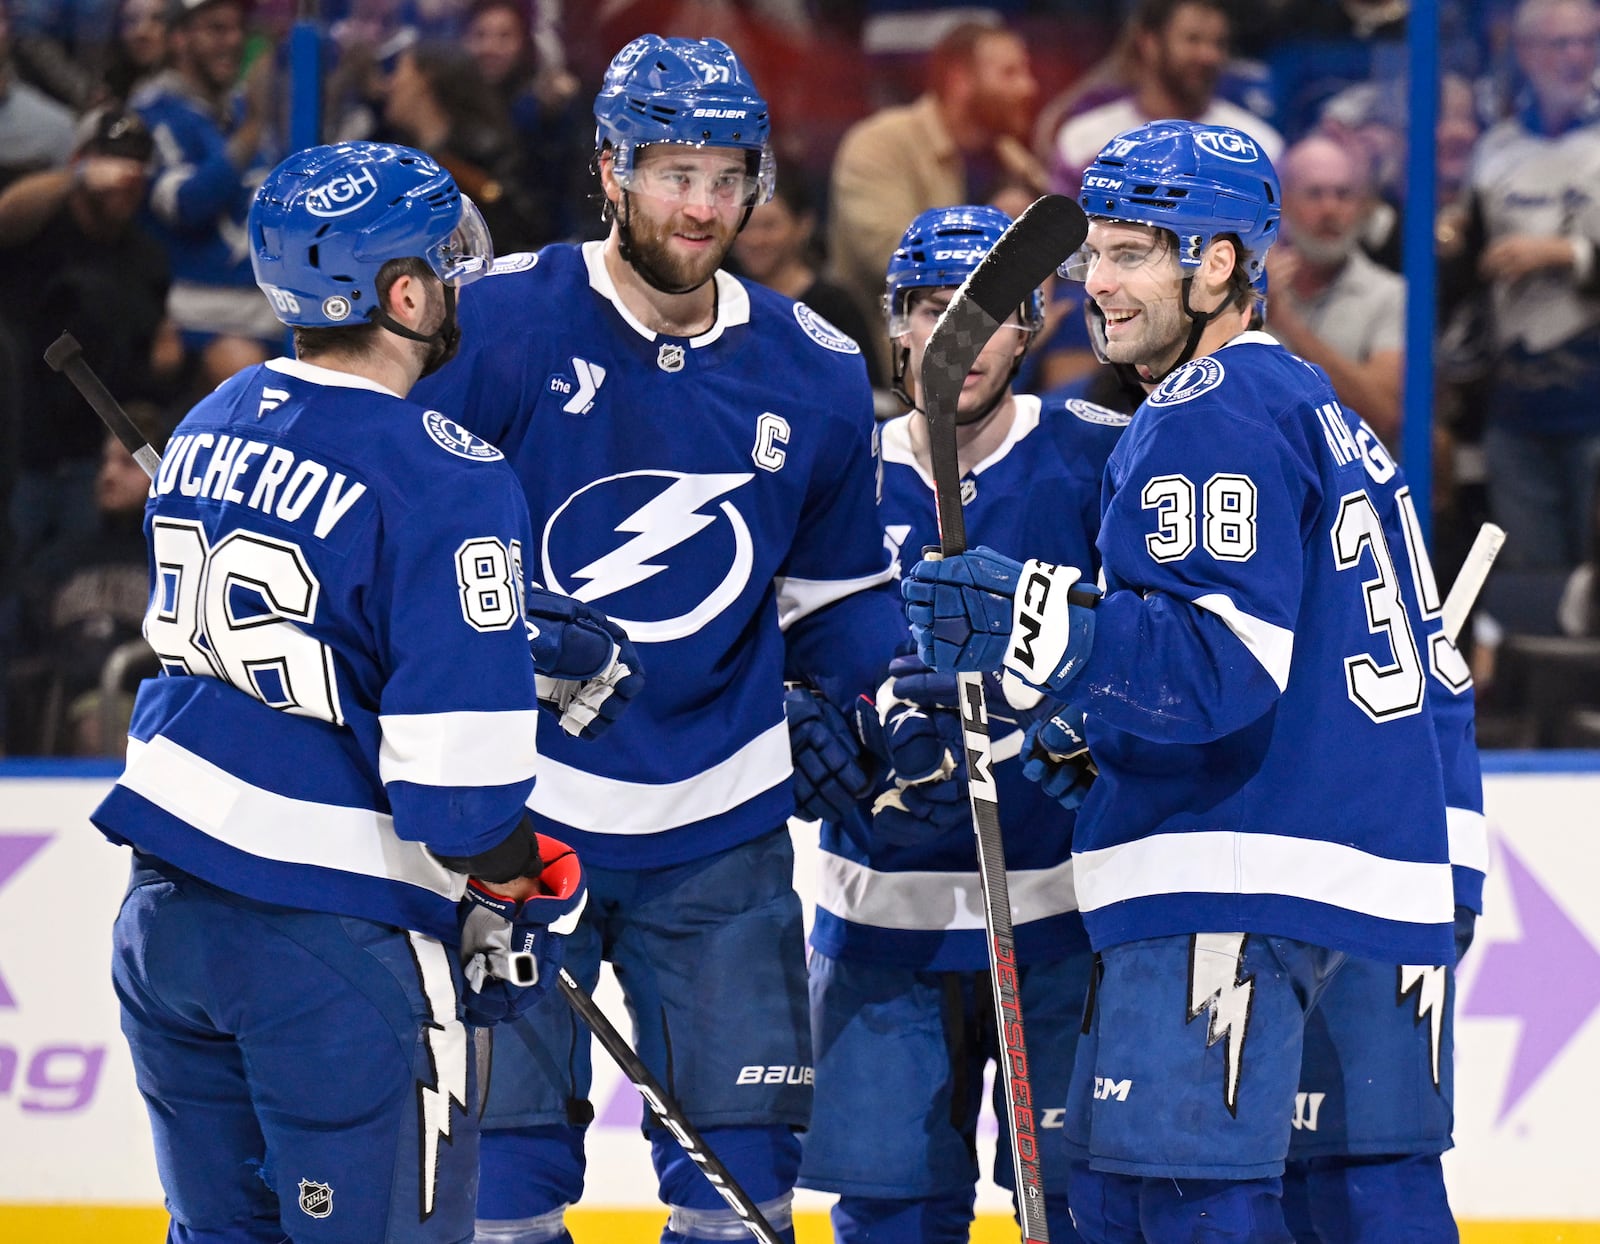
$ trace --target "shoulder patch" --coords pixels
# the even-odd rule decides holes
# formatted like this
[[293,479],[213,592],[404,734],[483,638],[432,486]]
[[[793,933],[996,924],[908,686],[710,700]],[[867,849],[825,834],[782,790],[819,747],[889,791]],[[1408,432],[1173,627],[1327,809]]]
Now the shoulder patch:
[[1064,403],[1065,407],[1079,419],[1086,422],[1109,426],[1124,427],[1130,422],[1131,416],[1080,398],[1069,398]]
[[528,270],[535,266],[538,260],[537,254],[530,252],[518,252],[501,257],[497,257],[489,270],[489,275],[504,274]]
[[457,456],[465,459],[485,462],[503,460],[504,455],[497,447],[472,433],[461,425],[436,411],[424,411],[423,422],[426,433],[440,447]]
[[1153,407],[1175,406],[1192,400],[1218,387],[1224,379],[1225,373],[1223,366],[1214,356],[1207,355],[1193,360],[1163,381],[1147,398],[1147,404]]
[[830,350],[843,354],[861,354],[861,348],[855,340],[841,331],[803,302],[794,302],[793,307],[794,315],[801,328],[817,343]]

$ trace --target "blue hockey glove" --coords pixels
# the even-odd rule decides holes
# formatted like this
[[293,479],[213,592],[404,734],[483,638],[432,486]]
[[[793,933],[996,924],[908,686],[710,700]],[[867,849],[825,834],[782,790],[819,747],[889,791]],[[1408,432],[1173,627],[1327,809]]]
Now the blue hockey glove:
[[1094,624],[1093,607],[1068,601],[1072,590],[1098,597],[1098,590],[1079,582],[1081,571],[1031,560],[1022,564],[983,546],[951,558],[923,558],[902,581],[902,593],[920,657],[937,669],[973,672],[1010,670],[1031,686],[1059,693],[1082,667],[1092,648]]
[[462,1001],[465,1023],[485,1027],[523,1013],[553,986],[562,962],[564,937],[575,929],[588,897],[579,857],[569,846],[545,835],[537,835],[541,867],[537,879],[544,893],[519,900],[493,891],[487,884],[471,878],[462,902],[462,961],[467,987]]
[[527,622],[540,703],[558,716],[564,732],[587,739],[597,737],[615,720],[644,684],[643,665],[625,631],[599,611],[570,597],[534,587],[527,601]]
[[861,754],[861,743],[843,714],[821,695],[807,688],[791,688],[785,694],[785,713],[790,734],[796,816],[809,820],[841,821],[870,788],[871,778]]
[[1025,733],[1022,748],[1024,776],[1040,785],[1045,792],[1068,810],[1075,810],[1081,805],[1098,772],[1089,752],[1084,736],[1084,714],[1063,704],[1054,715],[1034,722]]
[[857,705],[857,729],[870,752],[880,761],[888,785],[873,802],[873,832],[891,844],[914,845],[971,825],[956,675],[932,671],[918,656],[902,656],[890,663],[888,679],[880,686],[875,703],[862,696]]

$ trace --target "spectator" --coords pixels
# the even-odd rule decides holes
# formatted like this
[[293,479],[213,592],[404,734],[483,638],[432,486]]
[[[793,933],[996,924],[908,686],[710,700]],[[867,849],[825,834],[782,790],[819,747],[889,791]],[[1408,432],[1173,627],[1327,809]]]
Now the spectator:
[[429,152],[481,209],[500,253],[534,249],[551,239],[540,205],[526,192],[520,160],[508,113],[497,95],[490,90],[473,58],[464,50],[442,43],[423,43],[400,53],[388,84],[384,115],[397,140]]
[[1600,568],[1597,564],[1596,550],[1600,550],[1600,494],[1596,495],[1596,508],[1590,513],[1589,557],[1577,566],[1567,578],[1557,607],[1557,622],[1562,633],[1574,637],[1600,637]]
[[1268,263],[1271,295],[1269,331],[1290,350],[1326,371],[1343,406],[1359,411],[1391,449],[1399,444],[1404,335],[1404,284],[1400,277],[1372,262],[1359,245],[1364,216],[1370,205],[1372,193],[1360,161],[1344,144],[1315,133],[1291,147],[1279,164],[1282,180],[1282,242],[1272,250]]
[[73,131],[72,111],[20,79],[12,52],[10,20],[5,5],[0,3],[0,187],[22,174],[59,164],[62,153],[70,150]]
[[[1020,181],[1039,192],[1044,188],[1044,173],[1025,145],[1038,90],[1025,44],[1019,36],[1001,26],[964,21],[936,44],[929,57],[926,92],[910,104],[887,107],[856,124],[844,135],[833,162],[828,250],[835,277],[852,295],[864,312],[877,306],[887,262],[910,219],[928,208],[986,201],[1007,181]],[[874,331],[873,347],[886,371],[889,345],[880,329]]]
[[1600,337],[1600,291],[1600,206],[1593,189],[1600,181],[1600,99],[1593,84],[1600,65],[1600,11],[1591,0],[1523,0],[1514,17],[1515,52],[1529,88],[1520,110],[1484,134],[1472,178],[1473,206],[1466,251],[1490,286],[1496,373],[1487,396],[1484,440],[1490,508],[1509,536],[1501,561],[1510,568],[1570,568],[1587,557],[1596,470],[1600,465]]
[[[802,178],[780,166],[772,200],[754,208],[745,227],[734,242],[732,253],[744,275],[792,299],[803,302],[858,343],[874,340],[870,326],[847,291],[818,275],[820,265],[815,236],[816,214],[809,189]],[[875,353],[866,349],[865,359],[873,389],[883,390],[886,384]]]
[[1231,24],[1225,0],[1142,0],[1132,16],[1131,69],[1134,84],[1127,94],[1067,120],[1056,134],[1051,186],[1074,197],[1080,188],[1083,171],[1111,137],[1156,119],[1185,119],[1207,125],[1225,125],[1241,130],[1257,141],[1269,159],[1277,159],[1283,144],[1280,134],[1256,114],[1217,96],[1218,84],[1229,59]]
[[74,112],[84,110],[99,101],[99,88],[114,35],[117,0],[9,0],[14,52],[23,77]]
[[273,56],[261,55],[252,64],[239,99],[234,94],[241,72],[245,37],[245,0],[167,0],[170,67],[149,81],[130,101],[149,126],[155,139],[156,161],[148,204],[174,276],[167,312],[180,328],[185,348],[198,362],[198,384],[207,391],[240,369],[263,361],[283,345],[282,328],[252,277],[244,226],[253,191],[274,163],[277,82]]
[[168,33],[163,17],[163,0],[124,0],[120,9],[102,85],[103,93],[112,100],[124,101],[131,97],[146,81],[165,67],[167,57]]
[[42,358],[45,348],[65,328],[89,347],[94,366],[110,388],[124,398],[158,392],[177,370],[179,347],[162,314],[170,282],[163,248],[135,220],[145,192],[153,139],[136,113],[106,108],[85,118],[69,166],[20,178],[0,195],[0,307],[28,309],[12,321],[24,386],[9,431],[17,471],[10,500],[13,558],[24,571],[45,544],[88,537],[95,521],[93,489],[101,451],[101,427],[72,388],[50,373]]
[[[599,212],[585,212],[589,199],[588,169],[593,122],[575,76],[559,64],[543,64],[521,0],[477,0],[467,17],[463,41],[488,86],[499,99],[509,117],[521,156],[521,187],[538,219],[539,242],[576,239],[590,216],[599,225]],[[511,249],[496,236],[502,252]]]

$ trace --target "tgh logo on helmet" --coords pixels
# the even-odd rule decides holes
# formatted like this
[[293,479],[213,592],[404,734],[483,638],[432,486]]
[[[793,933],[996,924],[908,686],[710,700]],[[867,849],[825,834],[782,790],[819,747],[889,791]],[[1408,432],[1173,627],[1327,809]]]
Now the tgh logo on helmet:
[[306,209],[311,215],[324,218],[339,217],[359,209],[373,199],[378,189],[377,179],[372,169],[363,167],[337,176],[307,192],[305,199]]
[[1260,151],[1256,144],[1242,133],[1230,130],[1202,130],[1195,135],[1195,143],[1203,149],[1224,159],[1245,164],[1253,163],[1260,158]]

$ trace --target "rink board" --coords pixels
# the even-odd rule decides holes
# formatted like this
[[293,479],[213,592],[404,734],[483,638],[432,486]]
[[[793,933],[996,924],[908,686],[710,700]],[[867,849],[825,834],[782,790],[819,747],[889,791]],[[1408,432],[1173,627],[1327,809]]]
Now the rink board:
[[[1545,1241],[1600,1244],[1600,1179],[1596,1179],[1594,1125],[1600,1112],[1600,885],[1600,756],[1592,753],[1502,754],[1485,758],[1493,866],[1476,943],[1461,974],[1457,1027],[1457,1142],[1446,1163],[1452,1199],[1469,1244]],[[104,843],[85,818],[114,774],[107,766],[42,762],[0,762],[0,1239],[102,1242],[160,1239],[163,1223],[146,1122],[120,1033],[107,969],[109,930],[125,877],[126,854]],[[647,1150],[638,1133],[639,1101],[631,1086],[597,1053],[588,1207],[573,1223],[587,1241],[648,1239],[659,1227]],[[985,1186],[974,1240],[1015,1240],[999,1190]],[[824,1196],[801,1193],[801,1241],[825,1241]],[[797,825],[798,887],[805,897],[811,889],[816,837]],[[618,1016],[621,1003],[604,981],[600,998]]]

